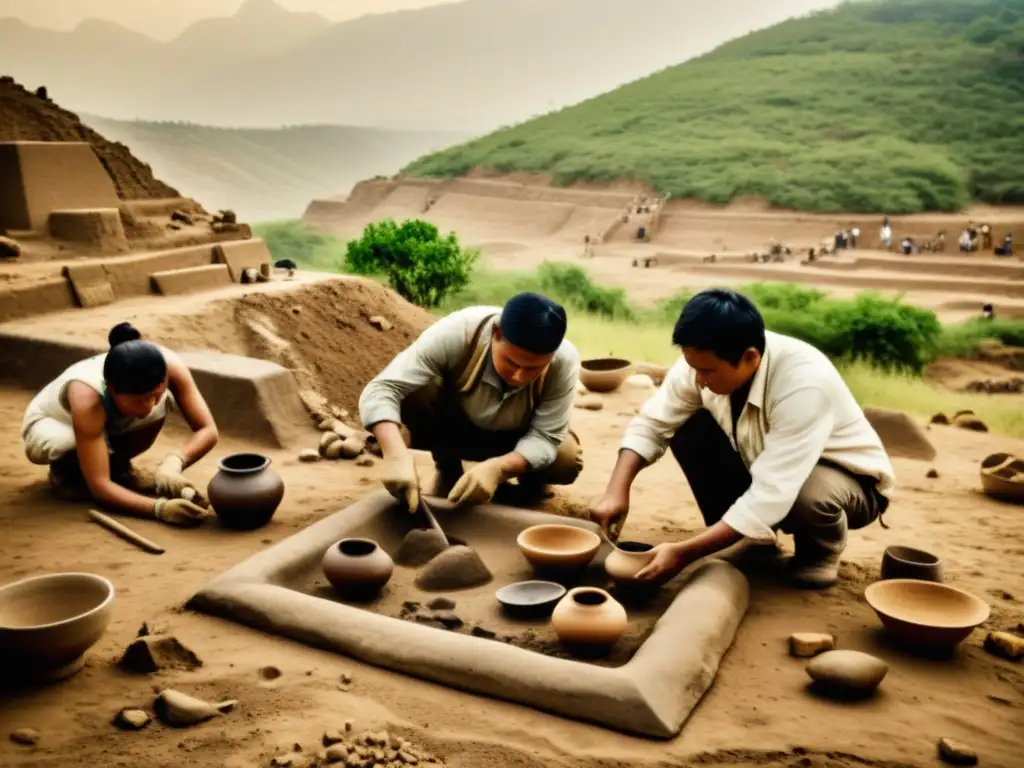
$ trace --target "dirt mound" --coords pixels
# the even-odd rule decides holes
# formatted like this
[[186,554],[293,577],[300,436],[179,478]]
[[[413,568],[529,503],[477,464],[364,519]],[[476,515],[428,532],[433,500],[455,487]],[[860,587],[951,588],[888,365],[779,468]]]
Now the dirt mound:
[[179,192],[155,178],[150,166],[136,159],[125,145],[109,141],[83,124],[76,115],[22,87],[9,77],[0,77],[0,141],[81,141],[90,143],[114,183],[119,197],[124,200],[180,198]]
[[[304,389],[311,389],[355,415],[359,396],[365,385],[400,351],[409,345],[435,319],[429,313],[403,300],[396,294],[369,280],[351,279],[319,283],[296,292],[251,294],[235,304],[235,322],[246,337],[247,354],[276,362],[293,371]],[[381,316],[391,324],[387,330],[381,330],[370,320]]]
[[890,457],[899,457],[926,461],[936,458],[936,451],[921,428],[908,416],[902,412],[883,408],[869,407],[864,409],[865,416],[877,433]]

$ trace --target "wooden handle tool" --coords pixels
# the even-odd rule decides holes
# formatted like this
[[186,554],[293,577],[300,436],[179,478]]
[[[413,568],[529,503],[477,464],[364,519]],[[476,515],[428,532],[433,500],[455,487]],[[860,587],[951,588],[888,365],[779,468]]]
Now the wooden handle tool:
[[88,515],[96,523],[147,552],[154,554],[163,554],[165,549],[108,516],[96,510],[89,510]]

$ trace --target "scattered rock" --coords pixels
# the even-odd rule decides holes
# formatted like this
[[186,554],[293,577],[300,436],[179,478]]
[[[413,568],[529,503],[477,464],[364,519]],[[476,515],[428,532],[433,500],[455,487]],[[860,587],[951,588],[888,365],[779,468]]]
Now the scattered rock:
[[970,411],[957,413],[953,420],[953,424],[959,428],[979,432],[989,432],[987,426]]
[[270,765],[274,768],[287,768],[296,765],[296,760],[295,755],[283,755],[272,758]]
[[919,426],[905,413],[891,409],[868,407],[864,409],[865,416],[878,435],[889,456],[929,461],[936,457],[937,452]]
[[35,729],[31,728],[21,728],[14,731],[10,735],[10,740],[17,744],[25,746],[32,746],[38,743],[41,733]]
[[644,373],[638,373],[628,377],[624,383],[629,387],[637,389],[649,390],[655,388],[655,384],[652,378],[648,375]]
[[172,212],[170,217],[172,221],[180,222],[191,227],[194,223],[194,219],[186,212],[180,210],[176,210]]
[[791,655],[798,658],[810,658],[824,652],[834,650],[836,645],[834,636],[826,633],[793,633],[789,639],[789,647]]
[[421,603],[413,601],[404,601],[401,610],[402,615],[406,615],[410,614],[415,613],[421,609]]
[[395,562],[406,567],[419,567],[429,562],[448,548],[443,535],[439,531],[432,529],[413,529],[408,532],[394,557]]
[[352,685],[353,679],[350,673],[342,673],[339,678],[341,683],[345,685]]
[[376,463],[372,457],[368,455],[362,455],[357,457],[355,461],[355,465],[361,467],[370,467],[375,466],[375,462]]
[[577,399],[574,403],[575,408],[591,411],[599,411],[603,409],[604,403],[600,398],[593,396],[585,396]]
[[416,622],[441,628],[448,630],[458,630],[464,626],[463,620],[451,611],[436,611],[426,614],[417,614],[415,618]]
[[416,586],[425,591],[445,591],[475,587],[489,582],[494,577],[473,548],[459,545],[451,547],[440,553],[427,563],[416,578]]
[[318,450],[314,449],[304,449],[298,455],[298,461],[306,463],[311,463],[318,462],[321,458]]
[[416,765],[419,761],[417,757],[406,751],[403,750],[398,752],[398,758],[400,762],[409,765]]
[[275,681],[281,677],[283,673],[280,669],[275,666],[266,666],[258,669],[258,674],[261,679],[268,682]]
[[926,474],[927,479],[935,479],[939,478],[939,474],[936,469],[932,468]]
[[344,731],[349,734],[354,728],[354,720],[348,718],[344,723]]
[[954,765],[967,766],[978,764],[978,757],[976,752],[964,744],[955,740],[947,738],[943,738],[938,741],[938,754],[943,761]]
[[148,627],[142,626],[146,634],[142,634],[129,645],[119,662],[120,668],[142,674],[151,674],[158,671],[173,670],[193,670],[202,666],[202,662],[196,654],[186,647],[172,635],[148,634]]
[[378,315],[376,315],[369,318],[369,323],[379,330],[383,332],[389,331],[393,328],[393,324],[385,318]]
[[215,705],[171,689],[165,689],[157,697],[153,705],[154,712],[159,719],[166,724],[173,727],[186,727],[200,723],[231,710],[238,702],[234,700],[226,700]]
[[326,751],[326,761],[330,764],[338,763],[347,761],[349,754],[349,750],[348,746],[342,743],[338,743],[329,747]]
[[946,425],[950,424],[950,419],[943,413],[937,413],[930,419],[930,424],[942,425]]
[[16,259],[20,257],[22,252],[20,244],[16,241],[8,237],[0,236],[0,259]]
[[336,730],[331,730],[325,731],[322,737],[322,743],[326,748],[345,741],[346,737],[346,731],[334,729]]
[[227,209],[222,209],[211,219],[215,222],[227,224],[237,224],[237,215],[233,210]]
[[988,632],[983,646],[988,652],[1009,660],[1017,660],[1024,657],[1024,637],[1007,632]]
[[149,725],[152,719],[148,713],[140,709],[134,708],[124,708],[117,713],[113,719],[113,725],[123,730],[140,730]]
[[825,690],[840,693],[860,693],[865,694],[875,690],[886,676],[889,667],[884,661],[865,653],[848,650],[832,650],[821,654],[812,660],[806,668],[809,676]]
[[247,268],[243,270],[240,282],[243,284],[252,284],[260,281],[260,274],[258,270],[254,268]]
[[456,609],[456,603],[455,601],[445,597],[437,597],[430,601],[427,605],[429,609],[437,611],[450,611]]
[[343,458],[348,459],[355,458],[363,451],[364,443],[357,437],[353,436],[345,439],[332,442],[324,449],[321,452],[324,458],[331,459]]
[[471,633],[472,636],[488,639],[494,639],[498,636],[496,633],[479,626],[477,626],[472,628]]
[[324,455],[325,450],[336,442],[340,442],[342,438],[338,433],[332,430],[328,430],[323,433],[319,442],[319,451],[321,455]]

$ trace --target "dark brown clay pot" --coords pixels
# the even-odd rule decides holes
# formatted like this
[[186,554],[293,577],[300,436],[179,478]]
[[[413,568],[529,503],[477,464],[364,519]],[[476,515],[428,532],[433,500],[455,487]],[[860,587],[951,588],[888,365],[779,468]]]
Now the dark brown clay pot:
[[327,550],[322,561],[322,569],[327,579],[342,597],[355,600],[367,600],[375,598],[392,576],[394,565],[392,558],[372,540],[357,538],[347,538],[335,543]]
[[219,463],[220,470],[211,480],[207,489],[208,498],[222,525],[231,529],[250,530],[264,526],[270,521],[283,498],[285,488],[282,479],[269,469],[271,461],[268,457],[253,453],[239,453],[224,457]]
[[889,546],[884,553],[881,566],[881,576],[882,580],[897,579],[913,579],[927,581],[942,582],[944,577],[942,565],[938,557],[922,550],[903,546]]

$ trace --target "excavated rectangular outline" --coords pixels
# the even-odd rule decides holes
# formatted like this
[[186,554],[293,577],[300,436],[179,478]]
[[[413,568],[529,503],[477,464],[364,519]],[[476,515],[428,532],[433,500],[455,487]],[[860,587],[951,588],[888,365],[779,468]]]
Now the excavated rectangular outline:
[[[711,683],[747,609],[750,588],[744,575],[728,563],[714,559],[697,567],[632,659],[621,667],[609,668],[540,654],[500,642],[441,630],[311,596],[282,586],[316,565],[332,542],[358,534],[384,514],[392,514],[394,502],[386,491],[379,491],[246,560],[211,580],[192,597],[186,607],[397,671],[459,689],[524,704],[540,710],[647,737],[670,738],[676,735]],[[523,527],[555,521],[597,531],[594,523],[516,508],[487,505],[472,510],[472,516],[500,516]],[[459,515],[435,503],[440,524],[457,537]],[[608,545],[603,543],[598,558],[607,553]]]

